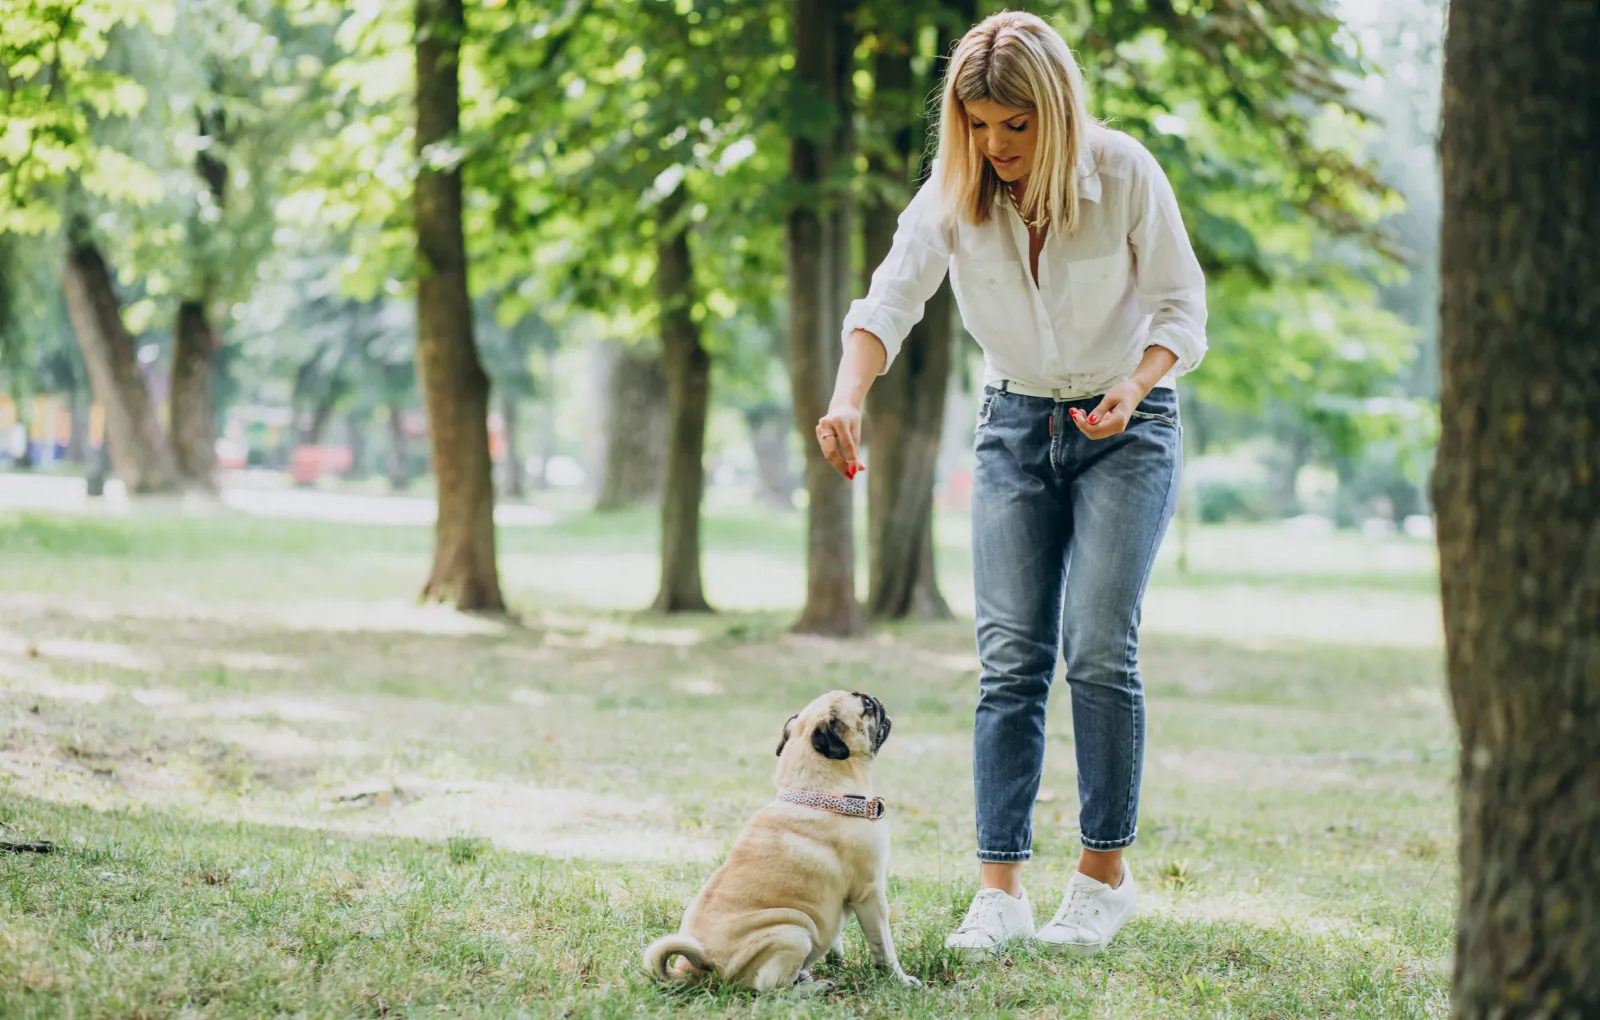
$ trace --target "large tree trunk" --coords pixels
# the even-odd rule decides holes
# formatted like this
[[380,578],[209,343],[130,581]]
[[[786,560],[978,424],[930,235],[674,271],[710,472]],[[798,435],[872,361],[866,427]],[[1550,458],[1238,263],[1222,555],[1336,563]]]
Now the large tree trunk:
[[604,402],[604,461],[602,483],[596,504],[598,510],[617,510],[644,504],[660,497],[665,476],[668,422],[667,406],[662,397],[668,382],[660,354],[625,344],[611,344],[606,352],[606,398]]
[[[804,632],[849,636],[862,630],[862,616],[855,592],[852,493],[848,483],[822,456],[815,435],[816,423],[826,412],[833,376],[840,357],[840,282],[849,271],[836,268],[837,257],[849,247],[834,234],[849,218],[829,211],[842,197],[824,194],[825,183],[832,179],[836,160],[847,161],[849,154],[836,152],[836,142],[849,136],[844,129],[833,129],[818,138],[797,133],[790,142],[790,180],[806,195],[786,215],[789,313],[788,345],[793,412],[806,454],[805,479],[809,498],[807,540],[807,601],[797,628]],[[848,63],[837,52],[843,36],[849,34],[847,10],[850,0],[795,0],[796,76],[802,87],[831,104],[840,118],[851,116],[850,92],[840,89],[840,68]]]
[[[913,328],[891,370],[874,385],[866,405],[866,427],[871,439],[871,469],[868,474],[869,612],[876,618],[948,619],[950,611],[937,586],[933,552],[934,488],[954,337],[953,298],[947,281],[929,302],[922,320]],[[913,167],[920,179],[922,146],[914,125],[920,121],[920,91],[914,88],[910,46],[900,39],[881,37],[875,65],[875,122],[892,130],[890,150],[872,160],[871,174],[893,187],[892,198],[879,189],[864,212],[865,272],[868,277],[889,252],[901,209],[909,198]]]
[[1595,256],[1600,220],[1595,163],[1600,144],[1600,6],[1589,0],[1456,0],[1451,4],[1444,87],[1441,348],[1443,429],[1434,482],[1450,691],[1460,731],[1460,898],[1452,1012],[1458,1017],[1600,1017],[1600,587],[1600,260]]
[[[173,451],[179,472],[186,484],[205,490],[215,489],[215,421],[212,394],[215,354],[220,338],[210,319],[217,289],[216,274],[202,243],[209,228],[204,225],[204,217],[197,213],[191,228],[191,242],[197,246],[200,282],[195,293],[185,298],[179,305],[175,328],[169,406]],[[224,130],[220,111],[212,111],[200,117],[199,132],[214,144],[197,152],[196,171],[218,211],[224,208],[228,171],[216,152]]]
[[452,601],[461,610],[501,611],[504,607],[496,564],[493,483],[487,422],[491,386],[476,349],[462,225],[462,183],[460,166],[435,150],[454,145],[459,126],[459,65],[461,41],[466,29],[462,0],[416,0],[417,121],[416,146],[421,165],[412,201],[418,246],[418,372],[427,407],[438,510],[434,564],[422,593],[424,598]]
[[652,608],[660,612],[709,611],[701,580],[701,505],[704,488],[704,451],[709,399],[711,361],[690,311],[693,301],[693,276],[687,229],[682,213],[686,200],[686,186],[681,184],[660,206],[655,294],[660,309],[663,356],[667,379],[668,433],[666,474],[663,494],[659,591]]
[[173,493],[180,487],[177,466],[159,422],[131,338],[124,325],[109,269],[95,244],[77,229],[69,242],[63,277],[63,289],[69,314],[96,397],[104,409],[106,435],[115,470],[129,494]]

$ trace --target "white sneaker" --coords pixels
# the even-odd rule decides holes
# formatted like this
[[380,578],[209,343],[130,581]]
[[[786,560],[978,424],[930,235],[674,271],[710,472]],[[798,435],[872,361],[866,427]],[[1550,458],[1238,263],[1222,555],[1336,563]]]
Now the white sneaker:
[[946,947],[970,958],[989,956],[997,952],[1010,940],[1032,938],[1035,927],[1031,907],[1025,889],[1017,899],[999,889],[985,888],[978,891],[959,928],[945,939]]
[[1123,881],[1114,888],[1078,872],[1074,873],[1060,907],[1050,922],[1039,930],[1036,937],[1042,944],[1087,956],[1103,950],[1126,923],[1135,914],[1137,907],[1137,890],[1131,871],[1124,865]]

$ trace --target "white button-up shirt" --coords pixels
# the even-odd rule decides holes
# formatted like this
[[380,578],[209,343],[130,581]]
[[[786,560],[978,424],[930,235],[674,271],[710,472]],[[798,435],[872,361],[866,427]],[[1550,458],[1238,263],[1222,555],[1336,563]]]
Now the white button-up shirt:
[[1074,236],[1051,232],[1039,256],[1037,286],[1030,272],[1028,230],[1010,201],[1002,195],[990,220],[982,226],[943,214],[936,170],[902,213],[890,253],[874,273],[867,297],[853,302],[843,323],[844,337],[858,328],[881,339],[890,363],[948,270],[964,324],[985,353],[985,383],[1010,382],[1076,396],[1096,395],[1131,374],[1150,345],[1166,347],[1179,358],[1175,367],[1158,385],[1173,386],[1174,378],[1198,366],[1207,348],[1205,284],[1168,179],[1147,149],[1125,133],[1095,126],[1079,162],[1079,226]]

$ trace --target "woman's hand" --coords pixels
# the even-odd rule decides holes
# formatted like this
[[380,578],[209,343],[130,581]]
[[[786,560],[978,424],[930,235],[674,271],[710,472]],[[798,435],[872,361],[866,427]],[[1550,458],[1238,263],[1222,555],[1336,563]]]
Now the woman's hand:
[[859,408],[847,402],[836,401],[825,416],[817,421],[816,436],[822,453],[829,462],[848,479],[852,479],[865,468],[859,461],[859,445],[861,430],[861,413]]
[[1070,409],[1073,421],[1084,435],[1091,439],[1101,439],[1124,432],[1133,412],[1149,391],[1138,382],[1128,379],[1108,389],[1098,406],[1088,413],[1078,408]]

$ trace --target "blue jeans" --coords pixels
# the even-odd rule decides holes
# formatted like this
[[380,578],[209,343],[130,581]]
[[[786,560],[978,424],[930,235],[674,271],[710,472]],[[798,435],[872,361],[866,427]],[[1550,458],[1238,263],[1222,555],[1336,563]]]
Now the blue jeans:
[[998,391],[987,387],[979,409],[972,505],[977,647],[982,670],[975,720],[974,764],[978,857],[985,862],[1019,862],[1031,857],[1033,807],[1041,779],[1046,738],[1046,705],[1059,653],[1066,659],[1077,755],[1081,843],[1092,850],[1116,850],[1134,843],[1144,749],[1145,707],[1137,660],[1139,609],[1157,551],[1176,504],[1181,455],[1177,395],[1171,388],[1157,388],[1141,403],[1123,434],[1096,440],[1085,437],[1071,420],[1070,408],[1094,409],[1100,398],[1064,402]]

